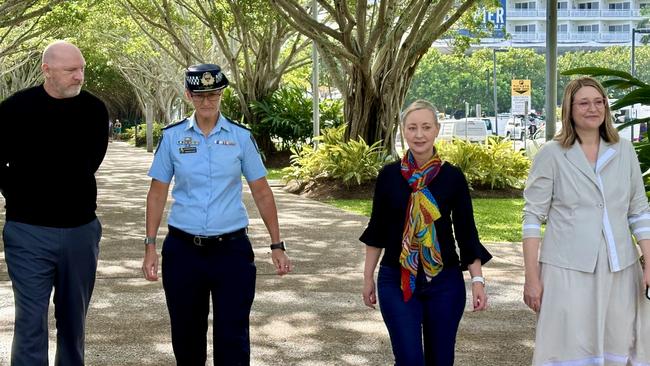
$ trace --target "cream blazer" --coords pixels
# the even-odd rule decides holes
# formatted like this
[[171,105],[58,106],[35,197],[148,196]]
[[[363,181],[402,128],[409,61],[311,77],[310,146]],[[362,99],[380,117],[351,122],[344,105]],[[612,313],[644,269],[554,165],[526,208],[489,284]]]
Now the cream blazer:
[[542,242],[539,261],[564,268],[586,272],[594,272],[600,244],[604,241],[607,247],[610,270],[616,272],[629,266],[638,260],[639,252],[632,240],[632,233],[637,240],[650,239],[650,214],[637,156],[631,143],[623,138],[617,143],[610,144],[601,139],[595,170],[588,161],[578,142],[566,150],[556,141],[547,142],[535,157],[528,178],[524,194],[525,203],[523,213],[523,238],[541,237],[541,224],[547,223]]

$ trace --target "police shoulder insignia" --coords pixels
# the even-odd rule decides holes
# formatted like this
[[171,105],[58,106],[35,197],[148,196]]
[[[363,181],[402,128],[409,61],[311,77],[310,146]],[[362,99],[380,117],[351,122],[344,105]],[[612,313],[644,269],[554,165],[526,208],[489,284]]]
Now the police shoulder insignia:
[[249,135],[252,142],[258,153],[261,154],[261,152],[252,133]]
[[164,134],[161,134],[160,138],[159,139],[158,144],[154,153],[154,155],[157,154],[158,150],[159,150],[162,143],[163,142]]
[[236,126],[246,130],[250,131],[252,130],[248,127],[229,118],[230,117],[223,116],[224,118],[232,124]]
[[183,123],[187,121],[187,118],[186,118],[182,120],[177,122],[172,123],[162,128],[164,130],[168,129]]

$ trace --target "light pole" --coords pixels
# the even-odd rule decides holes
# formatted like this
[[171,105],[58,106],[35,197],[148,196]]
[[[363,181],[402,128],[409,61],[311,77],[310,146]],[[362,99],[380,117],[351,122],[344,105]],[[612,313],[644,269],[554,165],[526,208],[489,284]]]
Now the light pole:
[[[636,33],[645,34],[650,34],[650,28],[642,28],[640,29],[632,28],[632,32],[631,55],[631,75],[636,78],[635,59],[635,35]],[[634,137],[634,126],[630,126],[631,130],[631,141],[633,141]]]
[[493,97],[495,117],[495,125],[494,130],[496,135],[499,135],[498,131],[499,127],[498,118],[498,112],[497,91],[497,87],[496,64],[496,52],[505,52],[507,50],[494,48],[493,51]]
[[650,28],[642,28],[640,29],[632,28],[631,59],[631,75],[635,77],[636,76],[635,63],[635,35],[636,33],[645,34],[650,34]]
[[[313,123],[313,141],[314,149],[318,149],[318,140],[316,139],[320,134],[320,118],[319,103],[320,99],[319,90],[319,67],[318,52],[315,40],[312,44],[312,91],[313,95],[312,99]],[[318,7],[317,0],[312,0],[312,15],[316,22],[318,21]]]

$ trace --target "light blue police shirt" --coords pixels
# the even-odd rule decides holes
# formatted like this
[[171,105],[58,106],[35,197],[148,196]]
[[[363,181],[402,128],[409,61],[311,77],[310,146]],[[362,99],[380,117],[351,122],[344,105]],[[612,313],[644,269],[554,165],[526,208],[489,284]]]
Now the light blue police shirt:
[[164,183],[170,183],[174,176],[174,186],[172,192],[173,201],[168,219],[169,224],[191,234],[210,236],[232,232],[248,226],[248,215],[242,200],[242,173],[249,183],[266,176],[266,171],[250,131],[229,121],[221,114],[214,128],[206,138],[196,124],[194,114],[184,121],[165,128],[148,174],[152,178]]

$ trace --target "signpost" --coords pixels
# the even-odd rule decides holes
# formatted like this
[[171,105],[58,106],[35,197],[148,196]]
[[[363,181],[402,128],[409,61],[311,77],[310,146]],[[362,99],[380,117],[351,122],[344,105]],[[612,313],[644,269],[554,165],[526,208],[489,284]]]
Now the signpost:
[[531,104],[531,80],[525,79],[515,79],[511,81],[511,114],[516,115],[526,115]]

